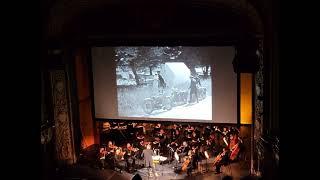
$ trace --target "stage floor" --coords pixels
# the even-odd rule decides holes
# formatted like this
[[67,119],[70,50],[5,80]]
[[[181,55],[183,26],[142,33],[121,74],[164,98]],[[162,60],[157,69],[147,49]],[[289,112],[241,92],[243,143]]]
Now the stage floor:
[[247,165],[243,163],[236,162],[238,163],[233,163],[225,167],[223,166],[221,169],[222,173],[218,174],[215,174],[214,171],[215,170],[212,166],[211,161],[212,163],[212,159],[211,159],[207,161],[209,162],[203,162],[201,168],[202,166],[202,168],[198,170],[198,169],[192,171],[192,175],[191,176],[187,176],[186,172],[185,172],[178,174],[174,172],[174,166],[175,166],[174,162],[173,162],[169,164],[162,164],[164,165],[157,164],[153,170],[146,168],[139,169],[136,173],[137,173],[141,176],[143,180],[152,179],[170,180],[173,179],[186,179],[209,180],[213,180],[217,179],[221,180],[224,176],[232,176],[234,180],[249,175],[249,170],[248,165]]
[[179,174],[174,173],[174,162],[161,165],[157,164],[154,169],[151,173],[147,173],[150,171],[146,168],[139,169],[133,173],[128,173],[124,171],[121,173],[108,169],[100,170],[102,169],[93,168],[86,165],[74,165],[68,168],[61,170],[59,174],[55,179],[73,180],[78,179],[98,180],[115,179],[119,180],[130,179],[137,174],[139,174],[143,180],[165,180],[182,179],[205,180],[221,180],[225,176],[232,176],[234,180],[238,180],[242,177],[249,175],[249,165],[241,162],[233,163],[226,167],[221,168],[222,173],[216,175],[212,166],[209,159],[207,168],[205,167],[206,163],[203,163],[204,166],[202,167],[201,171],[195,170],[193,171],[191,176],[187,176],[186,172]]

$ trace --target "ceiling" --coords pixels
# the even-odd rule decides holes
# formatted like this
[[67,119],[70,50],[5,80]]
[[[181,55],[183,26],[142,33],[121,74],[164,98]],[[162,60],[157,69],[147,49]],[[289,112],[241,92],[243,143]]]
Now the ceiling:
[[260,13],[267,10],[264,8],[255,8],[258,7],[267,7],[262,0],[258,1],[252,0],[169,0],[156,1],[136,0],[135,1],[119,0],[45,0],[42,5],[43,11],[43,32],[45,39],[75,36],[88,38],[93,37],[115,37],[147,35],[170,36],[199,36],[203,35],[216,37],[225,36],[239,36],[250,33],[256,35],[263,35],[263,14]]

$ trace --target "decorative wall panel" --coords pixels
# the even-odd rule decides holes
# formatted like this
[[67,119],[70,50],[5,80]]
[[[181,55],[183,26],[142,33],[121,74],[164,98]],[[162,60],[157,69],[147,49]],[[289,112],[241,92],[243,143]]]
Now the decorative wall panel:
[[264,107],[263,98],[264,94],[263,90],[264,86],[264,72],[263,51],[263,45],[262,47],[263,42],[261,40],[259,43],[259,47],[257,51],[258,61],[259,65],[258,70],[255,76],[255,91],[256,89],[255,96],[255,112],[254,133],[254,139],[255,149],[254,149],[256,160],[255,166],[254,168],[257,174],[261,174],[260,173],[261,162],[263,161],[264,156],[264,147],[262,141],[261,143],[261,139],[263,135],[263,105]]
[[71,164],[75,162],[74,154],[75,156],[74,150],[72,134],[72,126],[68,104],[67,87],[66,88],[67,83],[67,79],[66,74],[64,70],[55,70],[50,72],[51,78],[53,103],[54,111],[55,137],[55,146],[56,158],[58,162],[64,164],[64,163]]
[[257,49],[257,54],[258,58],[259,66],[258,70],[255,76],[255,86],[256,91],[255,100],[255,131],[254,135],[255,139],[256,140],[260,139],[263,129],[263,99],[264,91],[263,93],[264,83],[264,67],[263,58],[262,54],[263,54],[262,42],[260,40],[259,44],[260,44],[258,51]]

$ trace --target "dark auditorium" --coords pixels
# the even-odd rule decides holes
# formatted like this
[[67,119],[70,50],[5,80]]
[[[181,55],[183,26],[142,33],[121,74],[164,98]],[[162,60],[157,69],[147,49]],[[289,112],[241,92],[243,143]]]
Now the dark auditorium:
[[277,31],[278,5],[276,1],[260,0],[187,0],[156,0],[152,1],[142,0],[131,1],[127,0],[83,0],[45,0],[41,2],[42,13],[41,110],[41,163],[43,180],[116,180],[159,179],[163,180],[182,179],[216,180],[225,179],[279,179],[279,148],[280,144],[279,123],[279,90],[278,35]]

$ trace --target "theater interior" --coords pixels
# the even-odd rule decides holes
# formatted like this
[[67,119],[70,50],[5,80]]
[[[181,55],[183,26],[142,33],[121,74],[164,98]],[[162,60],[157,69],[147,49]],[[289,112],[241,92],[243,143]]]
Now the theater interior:
[[152,1],[142,0],[130,1],[126,0],[43,0],[42,4],[41,101],[41,153],[42,179],[48,180],[105,179],[238,179],[279,179],[279,147],[280,143],[279,114],[279,98],[278,9],[277,1],[259,0],[159,0]]

